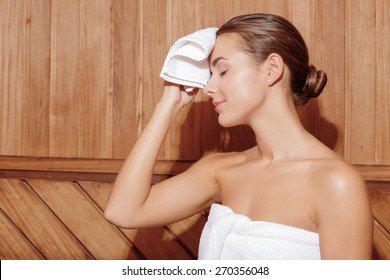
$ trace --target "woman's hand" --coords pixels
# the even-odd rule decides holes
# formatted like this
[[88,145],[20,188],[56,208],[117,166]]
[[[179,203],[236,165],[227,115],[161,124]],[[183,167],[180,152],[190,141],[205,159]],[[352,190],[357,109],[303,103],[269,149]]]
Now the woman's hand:
[[194,98],[199,90],[198,88],[195,89],[191,92],[187,92],[185,91],[183,86],[176,84],[171,83],[169,82],[165,82],[164,85],[164,89],[163,96],[161,102],[166,102],[175,105],[177,109],[177,112],[183,107],[191,102]]

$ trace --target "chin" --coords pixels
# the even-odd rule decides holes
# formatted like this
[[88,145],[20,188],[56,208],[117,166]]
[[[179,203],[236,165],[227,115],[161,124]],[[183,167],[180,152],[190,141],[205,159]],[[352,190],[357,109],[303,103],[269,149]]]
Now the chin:
[[220,114],[218,118],[218,122],[222,127],[227,128],[233,127],[245,124],[243,123],[241,123],[236,120],[230,120],[225,118]]

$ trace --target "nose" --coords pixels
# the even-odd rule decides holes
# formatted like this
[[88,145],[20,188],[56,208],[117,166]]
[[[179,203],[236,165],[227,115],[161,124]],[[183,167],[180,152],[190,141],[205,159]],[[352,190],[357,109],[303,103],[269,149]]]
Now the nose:
[[213,81],[212,77],[211,77],[206,85],[203,89],[203,92],[210,97],[211,97],[215,94],[216,90],[216,86],[214,82]]

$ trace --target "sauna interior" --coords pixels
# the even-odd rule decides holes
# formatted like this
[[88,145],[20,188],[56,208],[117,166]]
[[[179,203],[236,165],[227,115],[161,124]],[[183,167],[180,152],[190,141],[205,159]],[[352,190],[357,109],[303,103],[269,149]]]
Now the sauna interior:
[[[196,259],[200,234],[207,217],[207,211],[163,227],[137,230],[119,228],[106,221],[102,215],[109,191],[124,159],[142,130],[161,94],[163,84],[159,74],[169,48],[178,38],[202,28],[218,26],[235,15],[257,12],[274,13],[285,17],[295,24],[306,40],[313,65],[328,72],[328,83],[322,95],[299,110],[306,129],[356,167],[366,181],[375,219],[373,259],[390,259],[390,1],[382,0],[0,0],[0,259],[49,259],[54,260],[107,259]],[[166,138],[156,163],[153,181],[158,182],[183,171],[206,153],[247,149],[254,143],[253,135],[244,127],[222,129],[206,95],[198,94],[195,101],[181,113]]]

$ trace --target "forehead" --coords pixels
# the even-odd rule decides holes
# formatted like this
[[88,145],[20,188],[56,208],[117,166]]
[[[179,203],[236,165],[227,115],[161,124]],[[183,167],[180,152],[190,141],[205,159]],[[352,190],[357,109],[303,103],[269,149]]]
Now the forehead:
[[242,52],[239,47],[240,42],[239,39],[239,35],[238,35],[234,33],[227,33],[219,35],[216,39],[216,42],[213,50],[210,56],[210,60],[212,61],[216,58],[221,56],[226,57],[232,56],[233,55],[238,52]]

